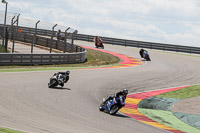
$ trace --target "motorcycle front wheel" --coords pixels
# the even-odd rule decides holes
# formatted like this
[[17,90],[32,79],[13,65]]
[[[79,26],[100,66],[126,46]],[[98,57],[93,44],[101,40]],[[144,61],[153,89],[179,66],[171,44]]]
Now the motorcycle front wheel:
[[100,112],[101,111],[105,111],[104,110],[103,106],[104,108],[104,103],[102,103],[99,107]]
[[119,109],[120,108],[116,105],[115,105],[113,106],[112,106],[109,112],[109,114],[113,115],[117,113]]
[[54,87],[57,85],[57,81],[54,79],[49,82],[51,83],[48,83],[48,86],[49,88]]

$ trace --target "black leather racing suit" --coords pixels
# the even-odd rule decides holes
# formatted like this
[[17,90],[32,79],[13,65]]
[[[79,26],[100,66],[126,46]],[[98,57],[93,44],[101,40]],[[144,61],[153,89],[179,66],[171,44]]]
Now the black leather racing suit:
[[119,92],[118,92],[114,95],[109,95],[104,102],[104,104],[108,101],[114,98],[115,97],[119,97],[121,95],[125,97],[126,100],[126,95],[123,95],[125,94],[121,91]]
[[67,82],[69,79],[69,75],[64,72],[57,72],[59,73],[55,73],[59,82],[61,83],[58,83],[62,86],[64,86],[64,83],[68,83]]

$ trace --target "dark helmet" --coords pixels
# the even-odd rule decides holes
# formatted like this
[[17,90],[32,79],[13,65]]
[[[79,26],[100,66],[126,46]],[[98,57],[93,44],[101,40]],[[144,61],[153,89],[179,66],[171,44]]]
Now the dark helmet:
[[71,74],[69,73],[71,72],[67,70],[65,73],[67,75]]
[[123,91],[122,91],[124,95],[127,95],[128,94],[128,90],[127,89],[123,89]]

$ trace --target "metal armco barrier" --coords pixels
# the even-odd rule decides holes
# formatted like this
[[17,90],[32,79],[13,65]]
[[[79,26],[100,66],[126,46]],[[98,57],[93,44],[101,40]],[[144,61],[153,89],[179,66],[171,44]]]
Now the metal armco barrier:
[[[131,40],[120,39],[114,38],[105,37],[101,37],[103,41],[103,43],[106,43],[114,45],[128,46],[133,47],[144,48],[160,50],[166,51],[181,52],[193,54],[200,54],[200,48],[198,47],[185,46],[168,44],[159,43],[147,42]],[[36,36],[36,44],[42,45],[48,47],[49,47],[49,41],[50,41],[48,37],[49,37],[52,35],[52,31],[48,30],[37,29],[37,35],[42,35],[40,36]],[[33,35],[35,32],[33,28],[22,27],[18,27],[21,28],[23,32],[19,34],[20,33],[17,34],[16,39],[17,40],[25,42],[29,42],[29,43],[33,41]],[[68,33],[69,37],[67,38],[71,38],[73,40],[78,40],[92,42],[95,36],[91,35],[80,34],[76,34]],[[86,58],[85,56],[86,54],[85,49],[82,48],[78,46],[69,44],[71,45],[69,45],[66,46],[66,51],[69,52],[82,52],[84,53],[83,57]],[[65,47],[62,41],[58,41],[54,40],[53,41],[52,47],[58,49],[62,49]],[[56,37],[56,33],[57,32],[53,33]],[[72,57],[68,57],[73,59],[75,59]],[[0,29],[0,33],[1,35],[1,31]],[[44,63],[43,61],[40,63]],[[28,62],[28,64],[32,64],[30,63]],[[50,63],[54,63],[56,62],[52,62]],[[84,59],[83,63],[85,61]],[[1,29],[1,24],[0,27]],[[45,36],[47,37],[42,37]],[[2,64],[1,62],[0,65]]]
[[[35,39],[34,36],[35,31],[31,32],[24,31],[30,28],[25,28],[24,30],[22,29],[21,28],[22,32],[16,32],[12,33],[15,34],[15,40],[23,42],[32,43],[34,39],[35,43],[35,44],[40,45],[47,47],[51,46],[50,45],[51,40],[52,42],[52,48],[64,51],[64,52],[69,52],[67,53],[59,54],[61,53],[42,54],[25,54],[11,53],[13,54],[7,53],[0,53],[0,65],[36,65],[34,64],[42,65],[61,64],[68,64],[81,63],[85,61],[86,59],[86,50],[83,48],[79,46],[77,46],[72,43],[72,44],[62,41],[52,40],[47,36],[35,36]],[[1,33],[3,27],[0,26],[0,35],[2,35],[2,31]],[[11,33],[9,37],[12,41],[12,38]],[[75,31],[73,35],[71,34],[72,38],[76,33]],[[13,27],[12,26],[13,30],[15,29],[14,25]],[[6,26],[9,28],[10,28],[10,26]]]
[[[200,47],[185,46],[169,44],[159,43],[150,42],[138,41],[133,40],[121,39],[105,37],[101,37],[103,41],[103,43],[106,43],[114,45],[128,46],[133,47],[144,48],[160,50],[166,51],[181,52],[193,54],[200,54]],[[74,40],[78,40],[92,42],[95,36],[91,35],[79,34],[75,34],[73,38]],[[50,36],[51,36],[52,32],[53,31],[47,30],[38,29],[39,35]],[[23,30],[31,34],[34,33],[34,29],[32,28],[21,27]],[[70,38],[72,37],[72,34],[69,35],[71,35]]]
[[[52,31],[50,30],[41,29],[37,29],[37,35],[44,36],[46,36],[51,37],[52,35]],[[19,30],[20,28],[23,33],[32,34],[32,35],[35,34],[35,28],[32,28],[19,26],[18,27]],[[55,38],[56,36],[57,31],[54,31],[53,34]],[[71,33],[69,35],[68,33],[70,40],[72,37],[72,33]],[[13,26],[13,30],[17,29],[16,28],[16,26]],[[2,26],[4,25],[0,24],[0,28],[2,28],[4,27]],[[7,27],[11,27],[11,25],[7,25]],[[0,29],[0,33],[1,33],[1,29]],[[3,31],[2,32],[3,34]]]
[[[133,47],[144,48],[160,50],[166,51],[181,52],[193,54],[200,54],[200,47],[183,46],[179,45],[166,44],[160,43],[147,42],[131,40],[120,39],[114,38],[102,37],[100,38],[104,41],[102,42],[105,43],[115,45],[128,46]],[[92,42],[95,36],[91,35],[80,34],[76,34],[74,39],[77,40]]]
[[81,52],[79,53],[61,54],[27,54],[21,54],[15,53],[9,54],[11,53],[6,53],[0,54],[0,65],[36,65],[36,64],[40,65],[44,65],[61,64],[67,64],[80,63],[85,61],[86,56],[85,52]]
[[[73,45],[75,44],[66,43],[66,47],[65,44],[65,42],[61,41],[53,40],[52,44],[52,48],[57,49],[63,51],[65,47],[67,49],[64,51],[72,53],[75,52],[83,52],[85,49],[79,46]],[[32,35],[25,33],[18,33],[16,36],[16,40],[19,41],[25,42],[27,43],[31,43],[33,40],[33,35]],[[47,38],[38,36],[36,36],[36,44],[39,45],[47,47],[50,47],[51,38]]]
[[[41,45],[46,47],[50,47],[51,38],[49,37],[52,35],[48,34],[41,34],[40,33],[38,30],[37,33],[39,35],[44,35],[42,36],[36,36],[35,40],[34,38],[34,34],[35,32],[33,28],[25,28],[21,29],[21,27],[18,27],[22,30],[21,34],[20,32],[15,33],[15,40],[29,43],[32,43],[33,41],[34,40],[37,45]],[[75,44],[66,43],[66,47],[65,44],[65,43],[66,42],[62,41],[53,40],[52,44],[52,48],[72,53],[73,52],[81,52],[85,50],[85,49],[79,46],[73,45]],[[73,39],[72,38],[74,38],[75,34],[69,34],[69,35],[68,39],[72,39],[72,42],[70,43],[73,43]],[[1,32],[3,28],[3,26],[2,28],[0,24],[0,34],[1,36],[3,32]],[[51,33],[53,32],[49,30],[49,32],[47,33]],[[27,31],[31,31],[32,32],[27,32]],[[14,26],[13,29],[15,29]],[[53,33],[56,34],[56,33],[57,32]],[[46,29],[45,31],[47,31]],[[65,51],[64,49],[65,47]]]

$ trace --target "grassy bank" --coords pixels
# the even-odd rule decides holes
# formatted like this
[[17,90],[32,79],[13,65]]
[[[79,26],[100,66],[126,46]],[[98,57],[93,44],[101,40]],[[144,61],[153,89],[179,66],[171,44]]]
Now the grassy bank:
[[0,66],[0,72],[8,72],[25,71],[35,71],[52,70],[62,70],[67,68],[68,69],[73,69],[86,67],[95,67],[99,66],[112,65],[117,63],[121,61],[120,60],[119,58],[114,56],[110,54],[104,53],[99,51],[88,49],[87,50],[87,56],[86,54],[87,59],[84,63],[72,64],[53,65],[44,65],[26,66]]
[[[199,122],[199,119],[195,116],[190,117],[192,118],[183,115],[180,116],[182,117],[178,117],[173,114],[174,112],[162,110],[160,109],[152,109],[138,108],[139,111],[143,114],[151,119],[160,123],[166,126],[172,127],[172,128],[180,130],[184,132],[186,132],[199,133],[200,131],[194,125],[195,122]],[[182,99],[186,99],[195,97],[200,96],[200,85],[195,85],[181,89],[173,91],[172,91],[158,95],[157,95],[154,97],[165,98]],[[156,106],[161,107],[161,103],[159,106],[159,104]],[[155,102],[156,101],[152,102],[155,103]],[[147,103],[150,104],[152,103]],[[188,113],[187,115],[189,115]]]
[[200,96],[200,85],[192,85],[194,86],[187,87],[179,90],[173,91],[158,95],[155,97],[161,97],[170,98],[181,99],[185,99],[195,97]]
[[0,127],[0,133],[22,133],[22,132],[9,129],[3,128]]
[[[172,112],[169,111],[157,110],[148,109],[138,108],[140,112],[151,119],[160,123],[164,125],[175,129],[180,130],[187,133],[199,133],[200,131],[194,127],[193,127],[178,119],[174,116]],[[156,127],[160,127],[158,124]]]

